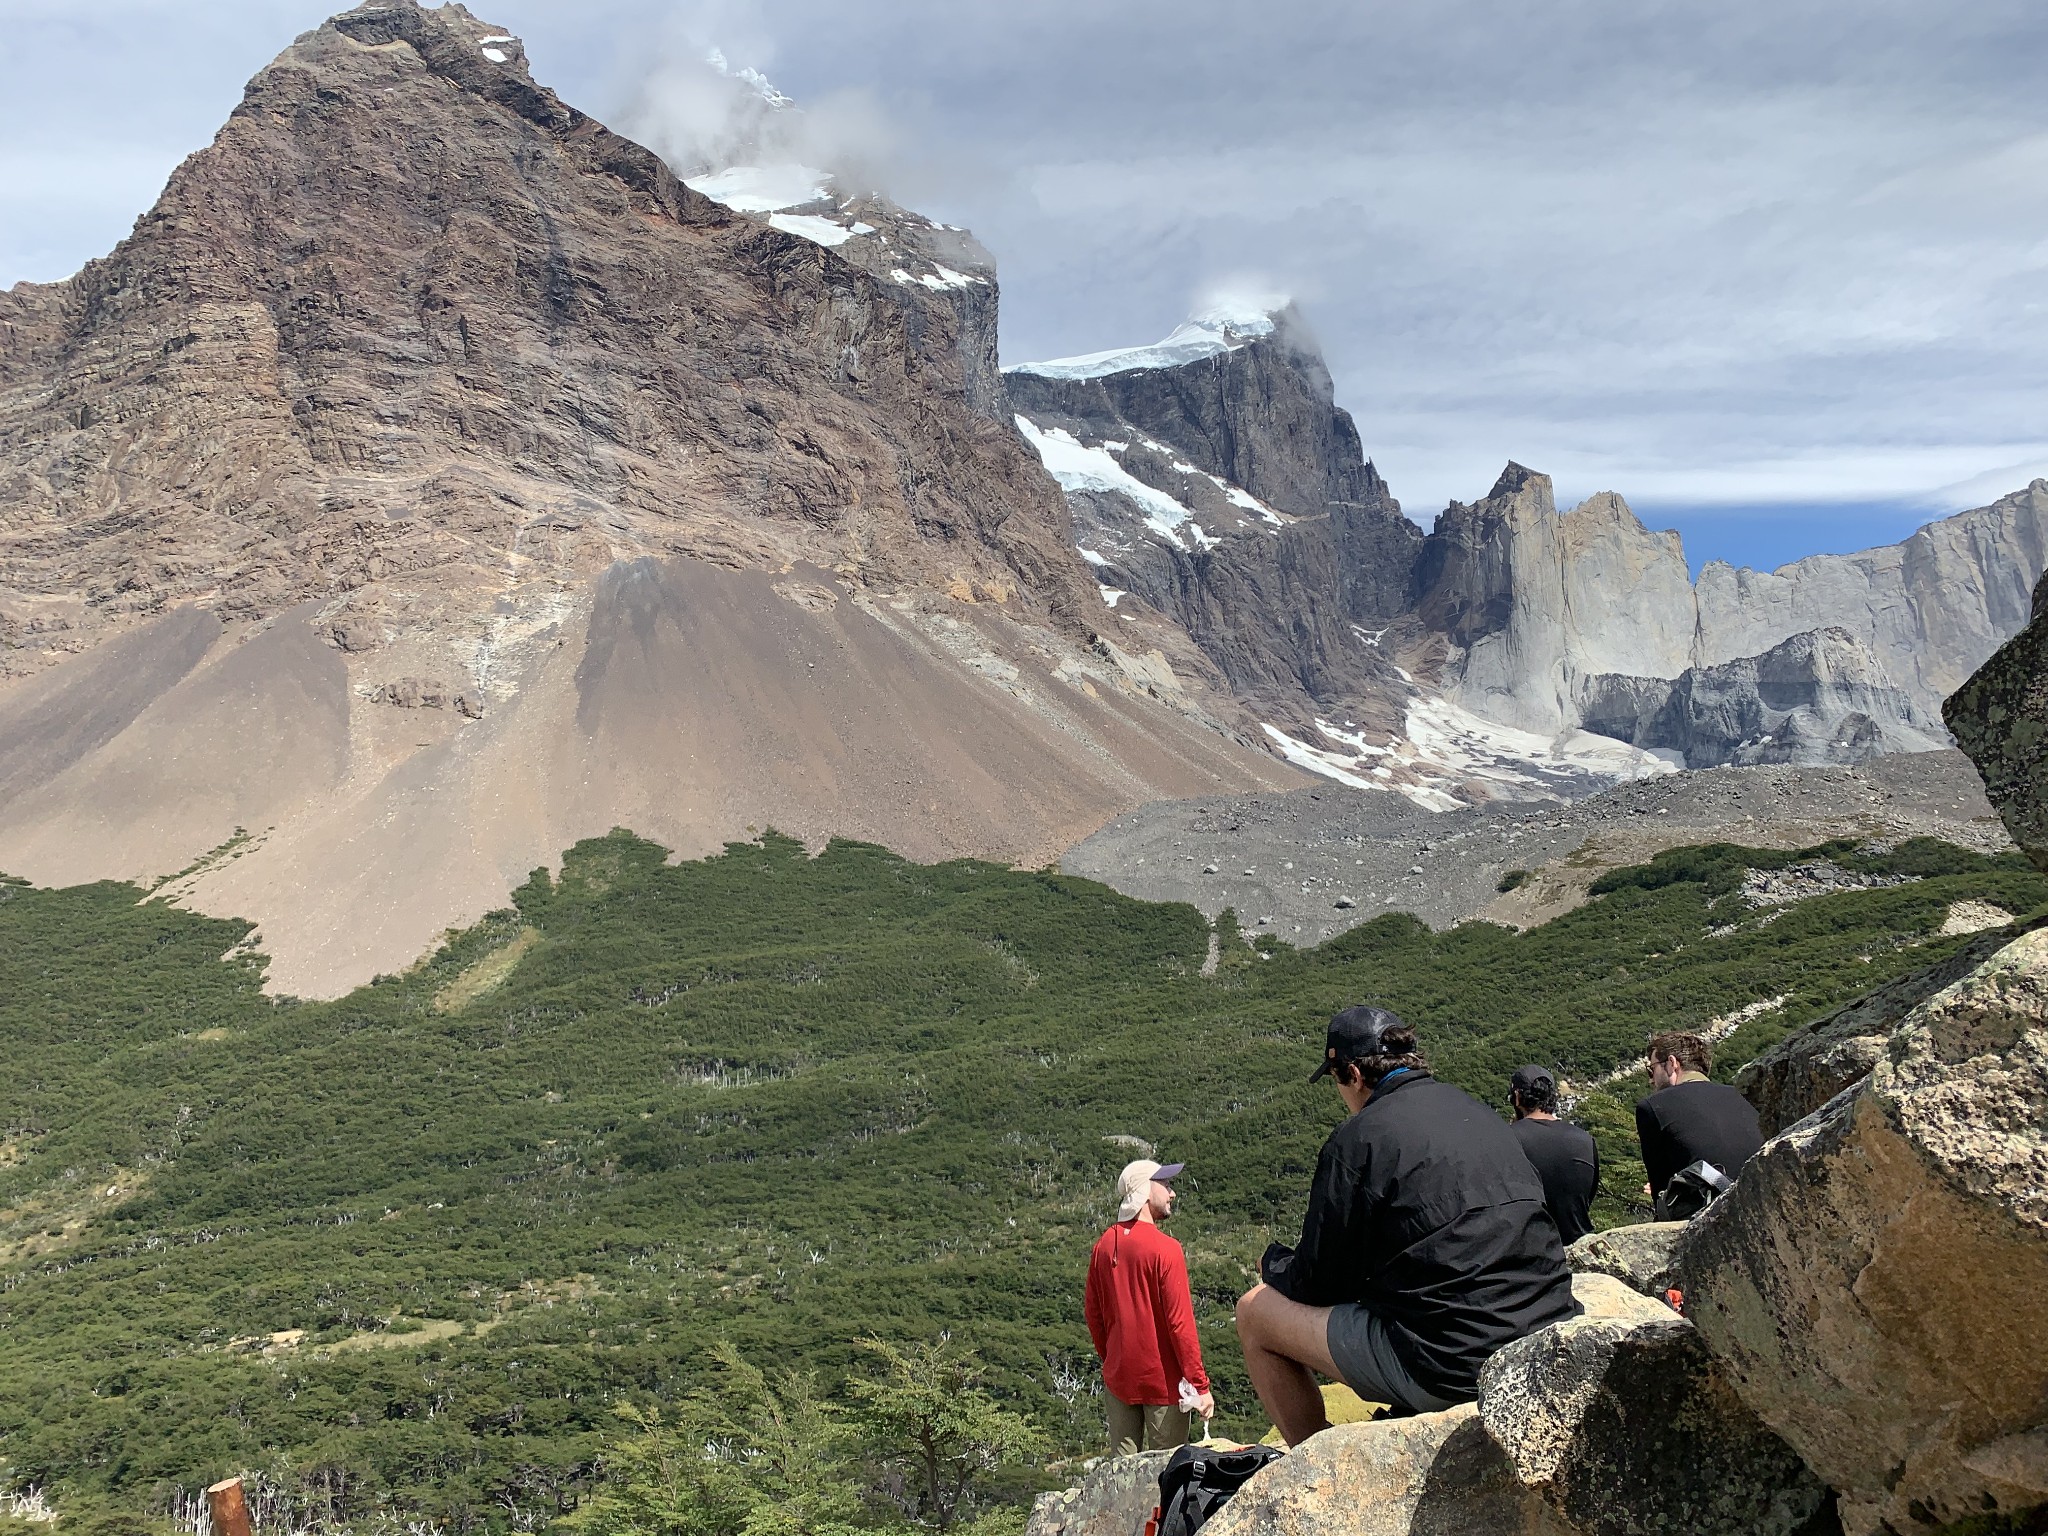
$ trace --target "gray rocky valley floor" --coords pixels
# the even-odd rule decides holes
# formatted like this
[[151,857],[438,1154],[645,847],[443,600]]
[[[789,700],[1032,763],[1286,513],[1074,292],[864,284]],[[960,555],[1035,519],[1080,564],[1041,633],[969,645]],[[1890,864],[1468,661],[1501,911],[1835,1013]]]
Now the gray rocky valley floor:
[[[1398,795],[1325,784],[1289,792],[1157,802],[1123,815],[1065,853],[1060,868],[1148,899],[1191,902],[1211,918],[1233,908],[1247,932],[1269,932],[1293,944],[1315,943],[1388,911],[1408,912],[1439,928],[1479,916],[1523,927],[1576,906],[1598,874],[1674,846],[1716,841],[1780,848],[1805,847],[1843,836],[1895,841],[1924,834],[1988,852],[2012,846],[1973,769],[1959,751],[1879,757],[1856,767],[1721,768],[1632,782],[1568,804],[1507,802],[1432,814]],[[1499,890],[1504,875],[1527,870],[1529,879],[1511,892]]]

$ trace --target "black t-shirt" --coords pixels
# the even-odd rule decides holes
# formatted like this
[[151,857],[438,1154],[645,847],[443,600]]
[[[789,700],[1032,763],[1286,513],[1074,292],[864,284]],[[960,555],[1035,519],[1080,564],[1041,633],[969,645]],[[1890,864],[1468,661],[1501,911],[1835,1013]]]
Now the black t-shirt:
[[1729,1085],[1694,1079],[1651,1094],[1636,1105],[1636,1120],[1647,1175],[1654,1194],[1661,1195],[1672,1176],[1694,1162],[1705,1159],[1733,1180],[1763,1141],[1757,1111],[1739,1091]]
[[1511,1129],[1543,1184],[1545,1205],[1558,1227],[1561,1238],[1566,1247],[1592,1231],[1590,1205],[1598,1187],[1599,1173],[1598,1151],[1591,1135],[1579,1127],[1560,1120],[1524,1117],[1513,1122]]

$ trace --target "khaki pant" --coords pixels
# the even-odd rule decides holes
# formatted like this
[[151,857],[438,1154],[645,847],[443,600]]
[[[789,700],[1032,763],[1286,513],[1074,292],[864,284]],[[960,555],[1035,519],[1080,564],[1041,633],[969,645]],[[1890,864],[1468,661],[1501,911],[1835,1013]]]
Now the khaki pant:
[[1106,1390],[1109,1454],[1113,1456],[1131,1455],[1143,1450],[1169,1449],[1190,1443],[1190,1413],[1168,1405],[1129,1405]]

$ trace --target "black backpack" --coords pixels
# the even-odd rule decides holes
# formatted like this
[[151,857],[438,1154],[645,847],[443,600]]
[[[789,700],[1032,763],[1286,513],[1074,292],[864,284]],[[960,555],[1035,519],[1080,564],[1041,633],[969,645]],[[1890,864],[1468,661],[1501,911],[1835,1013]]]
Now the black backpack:
[[1673,1175],[1656,1201],[1653,1214],[1660,1221],[1688,1220],[1697,1215],[1732,1186],[1732,1181],[1712,1163],[1700,1160]]
[[1197,1446],[1184,1446],[1176,1450],[1159,1475],[1160,1502],[1148,1527],[1153,1536],[1191,1536],[1235,1495],[1258,1471],[1285,1453],[1270,1446],[1252,1446],[1230,1451]]

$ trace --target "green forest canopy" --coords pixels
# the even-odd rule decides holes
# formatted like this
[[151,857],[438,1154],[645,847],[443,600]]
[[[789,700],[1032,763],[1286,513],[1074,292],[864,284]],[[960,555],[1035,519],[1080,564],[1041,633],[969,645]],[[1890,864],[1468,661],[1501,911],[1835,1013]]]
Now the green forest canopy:
[[[1078,1285],[1117,1170],[1139,1141],[1189,1166],[1174,1232],[1187,1246],[1224,1431],[1261,1429],[1227,1318],[1268,1238],[1292,1239],[1319,1144],[1341,1114],[1333,1091],[1304,1085],[1333,1009],[1372,1000],[1410,1017],[1440,1073],[1498,1105],[1512,1067],[1533,1059],[1582,1080],[1634,1062],[1651,1029],[1691,1026],[1783,994],[1785,1006],[1744,1026],[1719,1054],[1724,1070],[1851,997],[1955,948],[1939,931],[1950,903],[1971,898],[2024,914],[2048,904],[2048,882],[2016,856],[1986,858],[1922,840],[1881,856],[1830,845],[1840,863],[1914,879],[1757,913],[1740,900],[1742,871],[1796,856],[1723,846],[1675,851],[1603,881],[1591,903],[1527,934],[1474,922],[1443,933],[1389,914],[1309,951],[1242,937],[1226,913],[1218,973],[1200,974],[1210,928],[1191,906],[1142,903],[1086,881],[965,861],[922,867],[871,846],[836,841],[817,857],[775,834],[703,861],[671,865],[660,847],[618,832],[580,845],[420,966],[325,1004],[266,998],[244,923],[201,918],[112,883],[59,891],[0,888],[0,1485],[45,1485],[77,1518],[125,1529],[221,1474],[258,1469],[322,1518],[426,1517],[452,1530],[530,1528],[576,1506],[618,1401],[673,1401],[705,1378],[710,1345],[843,1381],[866,1334],[910,1344],[950,1335],[988,1363],[988,1384],[1058,1446],[1086,1447],[1099,1429]],[[1580,1106],[1604,1144],[1603,1223],[1639,1218],[1627,1080]]]

